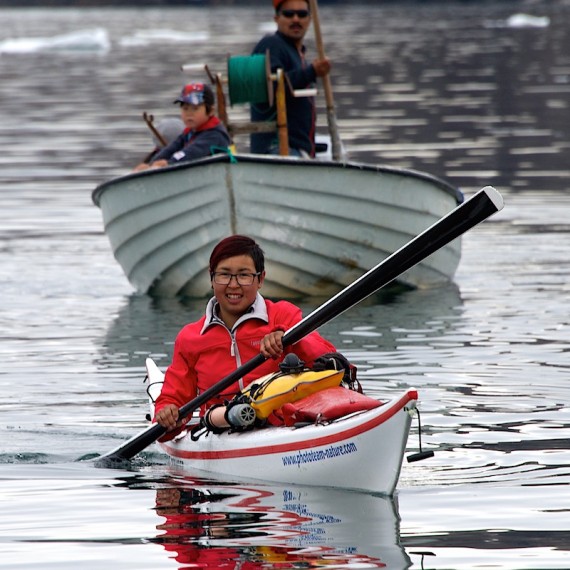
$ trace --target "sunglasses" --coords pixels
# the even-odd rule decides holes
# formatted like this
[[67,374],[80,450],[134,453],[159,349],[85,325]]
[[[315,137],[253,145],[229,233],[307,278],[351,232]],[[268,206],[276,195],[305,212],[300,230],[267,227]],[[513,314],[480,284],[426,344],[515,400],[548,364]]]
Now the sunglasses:
[[280,11],[281,15],[286,18],[291,19],[296,15],[299,19],[303,19],[307,18],[310,14],[309,10],[302,10],[304,9],[297,10],[289,9],[285,9]]

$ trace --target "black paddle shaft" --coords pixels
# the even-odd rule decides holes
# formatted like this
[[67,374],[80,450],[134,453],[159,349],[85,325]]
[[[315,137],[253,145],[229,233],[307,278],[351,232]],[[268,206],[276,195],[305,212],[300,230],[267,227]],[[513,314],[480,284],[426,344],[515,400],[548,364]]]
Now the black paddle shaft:
[[[285,333],[282,340],[284,347],[293,344],[371,295],[389,283],[424,259],[503,208],[503,198],[493,187],[488,186],[478,192],[404,246],[388,257],[304,318]],[[158,424],[154,424],[111,452],[97,459],[96,464],[106,467],[130,459],[165,434],[166,430]],[[180,408],[179,413],[180,419],[184,418],[247,374],[253,371],[266,360],[263,354],[259,354]]]

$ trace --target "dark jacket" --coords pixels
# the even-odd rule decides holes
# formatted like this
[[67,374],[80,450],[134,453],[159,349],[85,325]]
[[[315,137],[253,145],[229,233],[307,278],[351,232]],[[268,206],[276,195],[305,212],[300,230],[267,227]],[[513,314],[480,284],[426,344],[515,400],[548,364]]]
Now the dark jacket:
[[[278,68],[282,69],[286,77],[286,100],[289,147],[301,149],[314,156],[315,117],[315,104],[314,97],[294,97],[289,88],[288,83],[294,89],[306,89],[314,87],[316,76],[313,66],[305,61],[304,55],[305,49],[303,45],[301,55],[292,41],[279,32],[261,39],[254,49],[253,54],[263,54],[269,48],[271,69],[274,73]],[[260,154],[267,153],[270,147],[278,144],[277,133],[260,133],[251,135],[251,152]],[[274,104],[271,108],[265,104],[251,105],[251,121],[271,121],[276,119],[276,108]]]
[[171,143],[165,147],[152,158],[153,161],[164,159],[168,160],[168,164],[176,164],[181,162],[194,160],[212,155],[217,152],[221,152],[232,144],[226,129],[217,117],[211,117],[201,128],[194,131],[187,129],[177,138]]

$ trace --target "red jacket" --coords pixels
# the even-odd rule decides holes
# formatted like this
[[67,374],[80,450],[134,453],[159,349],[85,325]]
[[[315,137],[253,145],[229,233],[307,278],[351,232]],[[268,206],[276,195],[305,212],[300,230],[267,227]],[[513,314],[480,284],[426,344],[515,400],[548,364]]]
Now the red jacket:
[[[168,404],[174,404],[179,408],[260,353],[260,340],[269,333],[279,329],[287,330],[302,319],[301,309],[286,301],[271,302],[258,295],[251,312],[241,317],[231,331],[218,319],[214,315],[215,298],[210,301],[205,315],[200,320],[185,326],[176,338],[172,363],[166,371],[164,385],[155,406],[155,413]],[[285,350],[283,357],[289,352],[293,352],[310,367],[315,359],[325,353],[336,351],[335,347],[315,331]],[[259,377],[277,371],[280,361],[270,359],[224,391],[219,398],[212,399],[204,408],[232,397],[236,393]]]

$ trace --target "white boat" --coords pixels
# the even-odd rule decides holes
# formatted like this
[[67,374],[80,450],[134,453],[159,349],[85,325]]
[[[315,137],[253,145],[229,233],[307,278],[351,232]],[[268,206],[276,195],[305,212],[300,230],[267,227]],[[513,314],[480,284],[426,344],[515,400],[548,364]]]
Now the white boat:
[[[246,234],[257,240],[265,251],[267,275],[263,293],[269,297],[290,298],[333,295],[455,208],[463,199],[461,192],[443,180],[422,172],[385,166],[373,166],[350,162],[307,160],[279,156],[222,154],[188,163],[126,175],[101,184],[93,192],[93,202],[101,209],[105,232],[109,238],[114,255],[130,282],[138,292],[160,297],[203,297],[212,290],[207,269],[210,252],[220,239],[233,234]],[[400,276],[400,281],[408,285],[425,288],[451,281],[460,260],[462,239],[458,238]]]
[[[410,389],[397,397],[371,410],[354,413],[331,422],[306,425],[302,427],[269,427],[243,432],[204,435],[194,442],[186,430],[172,440],[158,443],[161,449],[168,454],[173,464],[193,474],[206,473],[229,476],[241,480],[252,480],[350,489],[391,495],[396,488],[418,395],[416,390]],[[152,416],[154,412],[153,404],[162,389],[163,374],[150,357],[147,361],[148,388]]]

